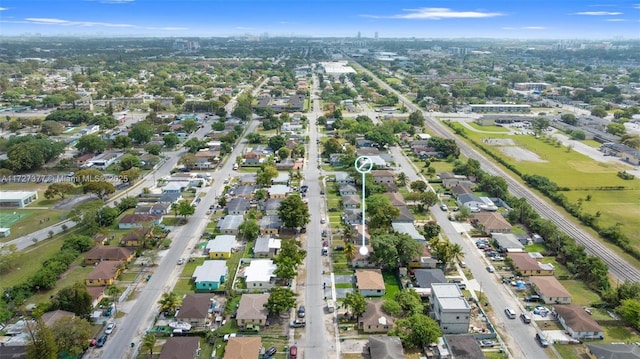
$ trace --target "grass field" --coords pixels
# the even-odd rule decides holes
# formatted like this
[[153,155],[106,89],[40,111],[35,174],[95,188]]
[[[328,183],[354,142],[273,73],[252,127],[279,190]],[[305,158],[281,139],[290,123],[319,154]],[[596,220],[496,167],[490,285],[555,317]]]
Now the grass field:
[[476,129],[480,131],[491,132],[497,132],[508,133],[510,130],[504,127],[498,126],[483,126],[479,125],[474,122],[467,122],[467,125]]
[[31,247],[32,249],[21,258],[21,263],[15,268],[8,273],[2,274],[0,277],[0,281],[3,287],[10,287],[24,282],[31,276],[37,272],[43,262],[50,257],[61,248],[63,241],[61,237],[57,236],[52,239],[40,242]]
[[395,299],[395,294],[399,292],[400,290],[396,276],[390,272],[385,271],[382,272],[385,285],[385,295],[381,298],[386,299]]
[[[625,181],[616,176],[617,172],[628,168],[625,164],[614,162],[598,162],[575,151],[569,151],[563,146],[557,147],[533,136],[521,135],[492,134],[490,138],[501,139],[510,139],[519,147],[535,154],[544,162],[523,161],[519,162],[515,159],[509,162],[523,174],[535,174],[547,177],[559,185],[568,187],[572,190],[564,193],[569,199],[576,201],[580,198],[586,198],[587,193],[591,195],[591,200],[582,202],[583,210],[595,214],[596,210],[600,212],[599,222],[604,225],[611,225],[617,223],[623,223],[622,231],[636,247],[640,248],[640,223],[637,219],[640,215],[640,180]],[[508,160],[513,157],[506,156],[497,146],[484,145],[481,140],[488,135],[464,129],[467,136],[497,155]],[[627,189],[623,191],[603,191],[596,188],[606,186],[622,186]]]
[[[11,235],[0,239],[0,242],[6,242],[52,225],[60,221],[65,211],[56,210],[34,209],[17,209],[13,210],[0,210],[0,227],[8,227],[11,229]],[[5,226],[5,220],[14,222],[9,225]],[[17,220],[15,220],[14,212],[21,217]],[[45,238],[38,238],[41,240]]]
[[4,212],[0,212],[0,227],[5,228],[10,228],[13,224],[17,222],[22,218],[26,216],[27,214],[23,212],[11,211],[2,211]]
[[586,287],[586,286],[583,282],[575,280],[560,280],[560,282],[572,295],[572,304],[575,304],[583,306],[590,306],[596,303],[600,302],[600,297],[595,293]]

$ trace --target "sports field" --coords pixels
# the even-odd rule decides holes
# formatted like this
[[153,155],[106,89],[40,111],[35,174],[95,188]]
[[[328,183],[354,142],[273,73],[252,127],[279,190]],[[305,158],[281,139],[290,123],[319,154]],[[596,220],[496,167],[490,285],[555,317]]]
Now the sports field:
[[11,228],[12,225],[26,215],[23,213],[16,212],[12,212],[6,211],[8,212],[0,212],[0,228]]

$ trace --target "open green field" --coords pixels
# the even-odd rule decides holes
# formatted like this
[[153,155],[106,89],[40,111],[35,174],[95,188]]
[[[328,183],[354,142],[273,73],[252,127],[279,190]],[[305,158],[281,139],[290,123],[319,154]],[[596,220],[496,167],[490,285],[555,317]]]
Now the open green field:
[[24,254],[21,258],[21,262],[18,266],[7,273],[0,275],[0,281],[3,287],[10,287],[24,282],[31,276],[37,272],[43,262],[55,253],[60,250],[64,240],[59,236],[57,236],[52,239],[41,242],[32,246],[30,251]]
[[[23,236],[38,230],[42,229],[59,222],[66,211],[45,209],[29,209],[27,206],[27,209],[22,209],[0,210],[0,227],[9,227],[11,230],[11,235],[0,239],[0,242],[6,242]],[[16,216],[12,215],[15,211]],[[41,240],[45,238],[38,238]]]
[[590,306],[596,303],[600,302],[600,297],[595,293],[586,287],[586,286],[583,282],[575,280],[560,280],[560,283],[571,293],[572,297],[572,304],[575,304],[583,306]]
[[[636,219],[640,217],[640,180],[625,181],[616,176],[616,172],[628,169],[625,164],[614,162],[601,163],[575,151],[569,151],[563,146],[557,147],[533,136],[521,135],[491,134],[492,139],[511,139],[515,146],[493,146],[481,142],[487,135],[465,129],[467,136],[497,155],[507,159],[523,174],[535,174],[547,177],[560,186],[569,187],[571,191],[563,192],[567,197],[575,201],[579,198],[586,198],[587,193],[591,195],[591,201],[583,201],[583,209],[594,214],[600,210],[600,223],[605,225],[609,224],[622,223],[622,231],[636,247],[640,247],[640,222]],[[536,155],[540,161],[520,161],[504,153],[504,148],[518,147]],[[597,189],[598,187],[624,186],[626,189],[622,191],[606,191]]]
[[510,132],[510,130],[504,127],[498,126],[492,126],[490,125],[486,126],[478,125],[477,123],[473,122],[467,122],[467,125],[476,129],[479,131],[490,132],[499,132],[506,133]]

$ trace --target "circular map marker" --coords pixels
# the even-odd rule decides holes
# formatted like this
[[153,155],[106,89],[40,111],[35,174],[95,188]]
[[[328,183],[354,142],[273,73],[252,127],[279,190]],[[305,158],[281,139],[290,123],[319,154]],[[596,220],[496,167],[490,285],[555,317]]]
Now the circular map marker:
[[359,250],[360,255],[365,256],[368,254],[368,248],[364,245],[360,247]]
[[373,167],[373,161],[367,156],[361,156],[356,159],[355,164],[356,171],[362,174],[370,173]]

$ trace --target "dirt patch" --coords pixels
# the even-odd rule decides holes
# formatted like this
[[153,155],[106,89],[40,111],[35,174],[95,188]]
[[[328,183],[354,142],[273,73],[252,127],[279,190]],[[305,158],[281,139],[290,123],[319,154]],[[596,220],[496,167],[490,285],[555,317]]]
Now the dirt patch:
[[511,139],[505,138],[504,138],[483,138],[482,141],[483,143],[494,146],[513,146],[517,144]]
[[543,162],[549,162],[541,158],[535,153],[525,149],[519,147],[513,146],[507,146],[505,147],[499,147],[499,150],[505,154],[511,157],[515,160],[519,162]]

